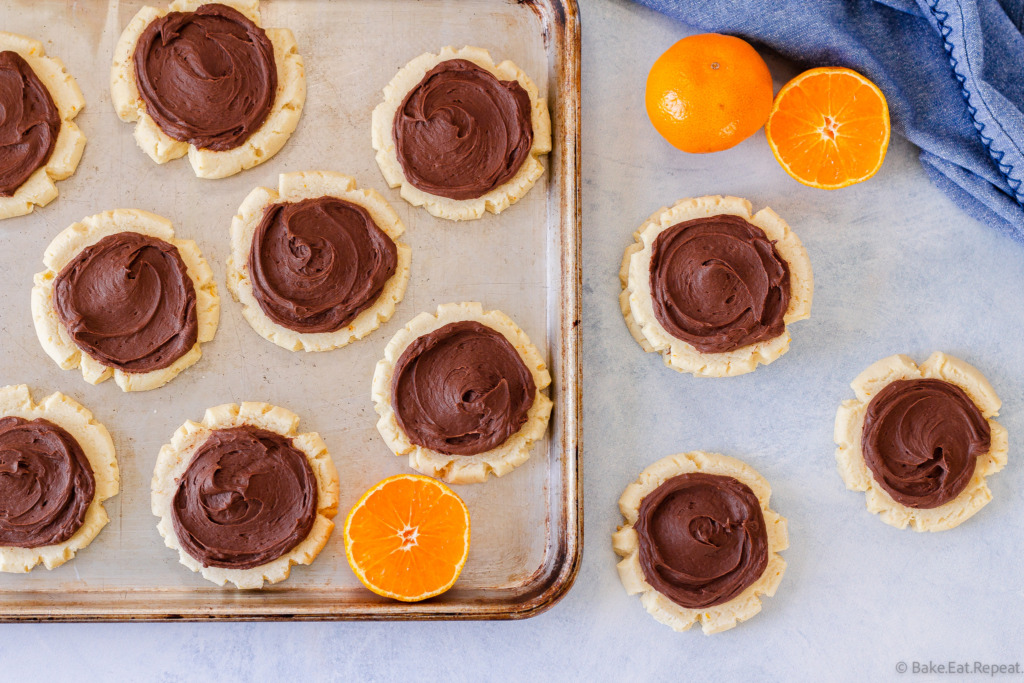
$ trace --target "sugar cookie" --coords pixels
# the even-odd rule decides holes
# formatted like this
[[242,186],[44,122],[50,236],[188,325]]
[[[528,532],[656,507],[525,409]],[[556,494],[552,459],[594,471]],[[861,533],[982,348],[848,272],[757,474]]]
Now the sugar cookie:
[[911,527],[916,531],[941,531],[956,527],[984,507],[992,498],[985,477],[1002,469],[1008,460],[1008,431],[994,420],[1002,403],[985,377],[973,365],[936,351],[920,367],[905,355],[894,355],[875,362],[850,383],[857,397],[843,402],[837,411],[834,434],[837,466],[848,489],[866,492],[866,506],[886,523],[899,528]]
[[[103,502],[119,493],[119,472],[113,442],[107,429],[83,406],[61,393],[53,393],[37,404],[33,402],[27,385],[0,387],[0,506],[4,513],[0,522],[0,572],[27,572],[41,562],[49,570],[64,564],[92,542],[109,520]],[[17,511],[19,491],[26,492],[50,505],[45,514],[36,508]],[[58,474],[62,475],[57,482],[47,478]]]
[[[538,157],[551,151],[551,126],[547,105],[532,80],[510,60],[495,65],[486,49],[468,46],[458,50],[448,46],[436,54],[426,52],[402,67],[384,90],[384,101],[375,108],[372,118],[372,143],[380,169],[391,187],[401,187],[401,196],[414,206],[424,206],[431,215],[452,220],[468,220],[482,217],[486,211],[497,214],[523,197],[545,171]],[[452,123],[451,107],[457,107],[465,127]],[[441,147],[453,163],[445,165]],[[458,98],[454,104],[445,98]]]
[[[224,178],[267,161],[281,149],[298,124],[306,94],[304,63],[290,29],[260,27],[259,0],[174,0],[166,10],[143,6],[123,31],[117,45],[111,70],[111,95],[115,111],[123,122],[137,122],[134,137],[143,151],[159,165],[187,154],[196,176],[203,178]],[[183,69],[178,55],[197,53],[208,46],[233,61],[234,68],[222,79],[199,79],[186,64]],[[150,73],[170,70],[175,77],[161,79],[150,78]],[[195,98],[211,105],[207,108],[195,105]],[[232,37],[229,42],[206,33]],[[140,48],[146,53],[146,60],[138,60]],[[249,97],[237,95],[244,88]]]
[[[696,451],[669,456],[647,467],[635,482],[626,487],[618,503],[626,522],[612,536],[614,551],[623,558],[618,565],[619,576],[629,595],[640,593],[642,604],[655,619],[681,632],[700,622],[705,635],[727,630],[761,611],[761,595],[773,596],[782,578],[786,565],[778,553],[788,547],[787,521],[769,508],[770,486],[752,467],[734,458],[718,454]],[[724,509],[730,510],[727,516],[715,518]]]
[[[483,311],[480,303],[452,303],[439,306],[436,314],[420,313],[392,338],[374,372],[372,395],[379,416],[378,430],[395,455],[408,455],[411,468],[455,484],[484,482],[490,474],[502,476],[528,460],[532,443],[545,434],[553,402],[543,392],[552,382],[541,355],[523,331],[501,311]],[[419,400],[418,391],[434,391],[429,401]],[[462,369],[452,374],[443,370],[453,362]],[[418,380],[414,388],[411,378],[415,373]]]
[[[32,293],[32,313],[37,335],[44,350],[63,369],[80,368],[86,381],[95,385],[112,377],[123,391],[142,391],[158,388],[198,361],[202,354],[200,345],[213,339],[219,322],[219,298],[211,270],[193,241],[176,239],[170,221],[156,214],[134,209],[117,209],[85,218],[62,231],[47,248],[43,260],[48,269],[35,275]],[[88,297],[76,297],[79,287],[88,291]],[[120,276],[110,278],[111,269]],[[145,324],[133,322],[144,318]]]
[[[398,240],[405,229],[395,211],[377,191],[357,188],[354,177],[330,172],[282,173],[278,191],[261,187],[254,189],[243,202],[231,225],[231,251],[227,266],[228,289],[243,306],[243,315],[256,332],[269,341],[290,350],[324,351],[342,347],[368,334],[390,319],[408,284],[411,249]],[[292,253],[290,243],[301,236],[306,252],[298,256]],[[254,279],[249,267],[258,255],[259,277]],[[379,282],[369,282],[364,273],[371,271]],[[359,269],[359,277],[344,277],[352,269]],[[258,232],[261,238],[262,249],[253,241]],[[266,213],[273,207],[278,211],[273,217]],[[314,276],[304,273],[314,266]],[[280,249],[270,254],[276,243]]]
[[[220,586],[230,582],[240,589],[255,589],[287,579],[293,564],[311,564],[323,548],[333,529],[338,506],[339,482],[336,468],[319,433],[297,433],[299,418],[291,411],[265,403],[245,402],[240,405],[228,404],[207,409],[202,423],[186,421],[160,450],[152,481],[152,512],[159,518],[158,529],[168,548],[177,550],[182,564]],[[233,482],[227,489],[217,482]]]
[[679,371],[707,377],[726,377],[752,372],[758,365],[772,362],[788,350],[790,337],[787,325],[810,316],[814,280],[808,255],[798,238],[778,215],[766,207],[752,216],[749,201],[735,197],[707,196],[681,200],[670,208],[659,209],[635,232],[635,242],[626,249],[620,271],[620,308],[631,333],[645,351],[662,353],[665,364]]
[[[59,59],[46,56],[41,42],[16,34],[0,31],[0,76],[6,84],[0,91],[9,94],[20,92],[23,99],[15,107],[0,101],[0,108],[11,117],[16,110],[31,120],[14,121],[5,117],[4,124],[19,133],[19,139],[8,146],[0,144],[0,149],[5,157],[4,172],[0,176],[0,219],[28,214],[37,206],[45,206],[59,194],[54,181],[69,178],[77,168],[87,140],[73,120],[85,104],[80,88]],[[13,164],[15,154],[21,154],[23,163]]]

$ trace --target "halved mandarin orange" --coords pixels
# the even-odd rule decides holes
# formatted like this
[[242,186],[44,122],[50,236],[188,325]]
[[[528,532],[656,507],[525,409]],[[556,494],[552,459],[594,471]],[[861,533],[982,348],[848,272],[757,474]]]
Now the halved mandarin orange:
[[347,559],[353,571],[364,586],[379,595],[407,602],[420,601],[443,593],[455,583],[466,562],[470,543],[470,518],[466,505],[448,486],[427,476],[404,474],[384,479],[367,491],[350,511],[344,526],[344,539]]
[[785,85],[776,96],[765,130],[773,154],[785,171],[796,180],[808,186],[824,189],[838,189],[867,180],[877,172],[883,163],[890,137],[890,121],[887,103],[883,93],[874,83],[851,69],[836,67],[821,67],[804,72]]

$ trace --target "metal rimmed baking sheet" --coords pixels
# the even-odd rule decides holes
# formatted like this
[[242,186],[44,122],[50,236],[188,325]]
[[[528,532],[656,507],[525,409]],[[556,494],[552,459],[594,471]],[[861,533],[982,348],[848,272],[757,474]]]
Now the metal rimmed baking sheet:
[[[0,8],[0,27],[41,40],[50,56],[60,57],[83,90],[87,104],[77,121],[89,139],[78,173],[59,184],[60,198],[29,216],[0,223],[6,256],[0,279],[7,295],[0,299],[0,384],[29,384],[36,399],[60,390],[84,404],[112,431],[122,473],[121,494],[106,504],[112,521],[78,557],[52,572],[39,567],[28,575],[0,575],[0,620],[514,618],[534,615],[554,603],[570,587],[579,564],[582,539],[580,464],[579,305],[579,18],[572,0],[508,2],[501,0],[263,0],[263,25],[292,28],[305,61],[309,96],[298,129],[281,152],[265,164],[224,180],[197,180],[184,159],[158,167],[136,147],[131,126],[120,122],[112,110],[108,86],[110,58],[120,32],[143,3],[17,0]],[[297,412],[302,430],[318,430],[327,443],[341,476],[341,502],[337,525],[365,489],[387,475],[409,471],[406,459],[393,456],[377,433],[369,387],[374,365],[390,337],[413,316],[447,301],[474,300],[509,313],[547,354],[555,406],[547,438],[535,445],[531,461],[505,477],[456,489],[471,509],[473,528],[471,555],[456,587],[437,599],[410,605],[381,599],[362,588],[347,566],[339,528],[313,566],[293,568],[291,579],[263,590],[243,592],[214,586],[186,569],[163,543],[149,508],[149,483],[158,450],[185,419],[200,419],[206,406],[246,400],[269,401]],[[125,395],[111,382],[90,387],[76,371],[60,371],[39,347],[32,326],[28,295],[45,247],[62,228],[86,216],[113,208],[144,208],[172,219],[178,237],[194,239],[215,271],[222,301],[221,327],[199,362],[161,390]],[[366,338],[340,350],[319,354],[291,353],[264,341],[247,325],[223,283],[230,218],[255,185],[275,187],[280,172],[322,169],[347,173],[384,194],[402,217],[413,254],[410,286],[393,319]],[[548,171],[526,197],[502,214],[467,223],[445,222],[407,204],[383,182],[370,145],[370,114],[395,71],[413,57],[449,44],[485,46],[497,60],[512,59],[535,79],[552,113],[554,149],[544,162]]]

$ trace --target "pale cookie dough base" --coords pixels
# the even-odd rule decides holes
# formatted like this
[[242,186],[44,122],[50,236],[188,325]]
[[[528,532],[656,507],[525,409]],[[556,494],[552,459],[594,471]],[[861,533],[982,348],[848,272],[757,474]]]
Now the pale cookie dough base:
[[646,351],[662,353],[666,365],[680,371],[703,377],[723,377],[740,375],[754,371],[758,365],[772,363],[789,349],[790,335],[787,329],[778,337],[722,353],[702,353],[686,342],[670,335],[659,322],[654,314],[650,283],[650,267],[654,241],[661,232],[679,223],[698,218],[724,214],[739,216],[763,230],[790,268],[791,298],[783,320],[786,325],[810,317],[813,292],[813,274],[807,253],[799,239],[775,212],[766,208],[751,216],[751,202],[736,197],[705,196],[678,201],[673,207],[659,209],[635,233],[636,242],[626,249],[620,271],[621,286],[620,307],[631,334]]
[[[941,531],[956,527],[984,507],[992,498],[985,477],[1002,469],[1007,462],[1008,436],[1006,429],[991,418],[997,416],[1002,403],[986,378],[974,367],[963,361],[940,352],[935,352],[919,367],[906,355],[894,355],[875,362],[861,373],[851,384],[857,398],[843,402],[837,412],[834,432],[837,465],[847,489],[866,492],[866,505],[870,513],[879,514],[883,522],[898,528],[905,528],[909,525],[916,531]],[[960,387],[976,405],[988,422],[991,430],[991,444],[989,452],[978,458],[975,470],[966,488],[954,499],[938,507],[930,509],[914,509],[896,502],[874,479],[864,460],[861,443],[864,419],[869,401],[885,386],[897,380],[922,378],[940,379]]]
[[74,173],[78,165],[86,143],[85,136],[73,121],[86,102],[76,81],[67,73],[61,60],[46,56],[41,42],[19,35],[0,31],[0,51],[13,51],[23,57],[47,89],[61,117],[61,125],[54,148],[46,164],[37,169],[15,192],[12,197],[0,197],[0,219],[15,217],[31,213],[36,205],[45,206],[59,194],[54,181],[66,179]]
[[[647,467],[635,482],[626,487],[619,501],[619,506],[626,522],[612,537],[614,551],[623,558],[617,565],[619,576],[629,595],[641,593],[641,603],[656,620],[678,631],[686,631],[699,620],[705,635],[727,630],[757,614],[761,609],[760,595],[773,596],[782,578],[786,565],[778,553],[788,547],[787,521],[769,508],[770,488],[766,480],[751,467],[737,459],[718,454],[695,451],[666,457]],[[655,590],[645,579],[639,560],[639,537],[633,526],[637,522],[641,500],[669,479],[692,471],[732,477],[747,485],[758,497],[766,526],[768,543],[768,563],[761,577],[731,601],[702,610],[684,608]]]
[[[158,529],[167,547],[178,551],[181,564],[221,587],[228,581],[240,589],[260,589],[265,582],[273,584],[286,579],[293,564],[310,564],[324,547],[334,527],[332,519],[336,514],[339,500],[339,481],[335,466],[321,437],[315,432],[297,434],[299,419],[292,411],[261,402],[245,402],[240,405],[228,404],[207,409],[202,423],[187,421],[175,432],[170,443],[161,448],[152,480],[152,513],[159,518]],[[173,525],[171,507],[179,479],[185,472],[197,448],[203,444],[213,431],[247,425],[268,430],[289,438],[294,446],[306,455],[317,484],[317,516],[311,532],[289,552],[268,563],[246,570],[204,566],[180,547]]]
[[[145,28],[153,21],[172,11],[193,11],[205,4],[212,4],[207,0],[175,0],[165,12],[148,6],[141,9],[123,31],[116,47],[111,73],[111,95],[115,110],[121,121],[136,122],[135,138],[141,149],[157,163],[162,164],[187,154],[196,176],[203,178],[224,178],[265,162],[280,150],[297,126],[306,96],[304,64],[291,30],[275,28],[264,29],[273,46],[278,82],[274,102],[266,120],[241,146],[225,151],[206,150],[168,136],[147,113],[136,83],[133,58],[136,45]],[[260,27],[259,0],[217,0],[222,4],[234,7]]]
[[[98,384],[112,377],[123,391],[143,391],[158,388],[198,361],[202,354],[200,344],[213,340],[219,321],[219,298],[212,271],[193,241],[176,239],[170,221],[153,213],[135,209],[118,209],[88,217],[62,231],[47,248],[43,260],[48,269],[35,275],[32,293],[32,314],[38,338],[45,352],[63,369],[80,368],[85,380],[92,384]],[[198,335],[196,345],[167,368],[143,373],[131,373],[104,365],[78,348],[57,316],[53,299],[55,280],[60,271],[83,250],[108,236],[120,232],[133,232],[161,239],[177,247],[195,288]]]
[[[427,53],[421,55],[402,67],[383,91],[384,101],[375,108],[372,115],[372,147],[377,152],[376,159],[385,179],[392,188],[401,186],[401,196],[413,206],[423,206],[434,216],[458,221],[481,218],[487,210],[497,214],[522,198],[542,175],[545,170],[538,157],[551,151],[551,126],[546,100],[539,97],[538,89],[531,79],[510,60],[495,65],[487,50],[469,46],[456,50],[449,46],[441,49],[439,54]],[[498,79],[507,81],[516,80],[529,95],[531,103],[531,116],[534,139],[530,154],[513,178],[479,198],[464,200],[456,200],[426,193],[407,181],[398,159],[392,133],[394,118],[406,95],[422,80],[425,74],[440,63],[452,59],[467,60],[488,71]]]
[[[480,303],[466,303],[440,304],[435,314],[421,313],[396,334],[386,347],[384,358],[377,362],[373,379],[372,392],[376,412],[381,416],[376,427],[392,451],[399,456],[408,454],[410,467],[422,473],[455,484],[485,482],[489,475],[503,476],[528,460],[533,442],[544,436],[553,403],[542,391],[552,383],[543,358],[524,332],[505,314],[497,310],[484,312]],[[535,398],[522,427],[499,446],[477,455],[448,455],[413,444],[399,427],[391,400],[392,379],[397,361],[408,346],[418,338],[451,323],[460,321],[475,321],[487,326],[503,335],[515,348],[532,375],[536,386]]]
[[112,440],[106,428],[94,419],[92,413],[75,401],[61,393],[53,393],[36,405],[32,400],[29,389],[26,385],[0,387],[0,417],[16,416],[28,420],[43,418],[64,429],[77,440],[88,460],[94,476],[94,497],[88,508],[82,526],[64,543],[34,548],[0,547],[0,572],[26,573],[41,562],[50,570],[58,567],[74,557],[78,551],[89,545],[109,520],[103,502],[117,494],[119,489],[119,471]]
[[[405,229],[397,214],[381,195],[372,189],[358,189],[353,177],[332,172],[300,172],[280,175],[278,192],[261,186],[254,189],[243,202],[231,225],[231,252],[227,265],[227,288],[243,306],[243,315],[254,330],[266,339],[291,351],[324,351],[342,347],[365,336],[390,319],[408,284],[411,248],[397,240]],[[248,265],[253,237],[267,207],[275,203],[293,202],[324,196],[332,196],[357,204],[366,209],[377,226],[395,242],[397,249],[396,272],[389,278],[377,300],[342,329],[324,333],[300,333],[277,324],[266,315],[253,294]]]

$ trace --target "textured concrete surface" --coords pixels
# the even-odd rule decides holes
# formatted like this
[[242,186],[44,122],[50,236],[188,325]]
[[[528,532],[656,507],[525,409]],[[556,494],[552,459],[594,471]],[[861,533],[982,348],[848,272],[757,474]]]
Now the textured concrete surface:
[[[1019,493],[1022,471],[1015,446],[1024,427],[1024,342],[1019,332],[1024,322],[1024,247],[967,218],[929,184],[910,144],[895,139],[879,175],[860,186],[832,193],[804,188],[788,178],[773,160],[762,133],[725,153],[696,157],[676,152],[658,137],[645,118],[642,93],[646,72],[657,55],[686,33],[686,28],[621,0],[584,0],[584,313],[586,545],[582,570],[570,595],[546,614],[520,623],[462,623],[9,625],[0,627],[0,679],[330,680],[438,679],[639,680],[853,680],[924,679],[912,674],[915,663],[1011,663],[1024,661],[1024,600],[1019,563],[1024,547],[1024,498]],[[812,319],[794,325],[791,351],[777,362],[741,378],[704,381],[672,372],[632,342],[617,310],[617,266],[634,228],[655,209],[680,197],[722,192],[750,198],[756,209],[769,204],[793,226],[809,251],[817,279]],[[669,453],[695,449],[717,450],[749,461],[773,484],[773,507],[790,520],[789,567],[780,588],[754,619],[727,633],[707,638],[697,631],[678,634],[655,622],[619,585],[609,536],[621,520],[615,503],[622,489],[644,466]],[[1004,401],[1001,422],[1010,430],[1010,465],[989,480],[994,500],[974,518],[954,531],[929,536],[891,529],[865,511],[863,494],[845,491],[835,468],[831,436],[835,407],[852,393],[847,383],[872,360],[900,351],[920,360],[937,348],[964,358],[984,371]],[[769,59],[779,85],[795,73],[789,65]]]

